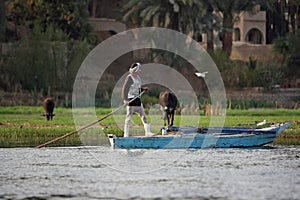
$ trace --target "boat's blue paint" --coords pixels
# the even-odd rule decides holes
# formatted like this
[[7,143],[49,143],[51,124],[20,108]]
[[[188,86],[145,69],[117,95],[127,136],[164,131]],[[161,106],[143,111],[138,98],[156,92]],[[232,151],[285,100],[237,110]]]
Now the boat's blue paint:
[[174,135],[162,135],[150,137],[141,136],[137,137],[117,137],[114,135],[109,135],[110,141],[113,147],[119,148],[132,149],[146,149],[150,148],[159,149],[173,149],[196,148],[208,148],[212,147],[217,148],[244,147],[257,147],[273,142],[278,135],[287,128],[291,124],[287,122],[276,127],[271,127],[259,129],[245,128],[232,128],[228,127],[218,128],[207,128],[204,133],[197,133],[196,127],[168,127],[174,131],[178,131],[182,134]]

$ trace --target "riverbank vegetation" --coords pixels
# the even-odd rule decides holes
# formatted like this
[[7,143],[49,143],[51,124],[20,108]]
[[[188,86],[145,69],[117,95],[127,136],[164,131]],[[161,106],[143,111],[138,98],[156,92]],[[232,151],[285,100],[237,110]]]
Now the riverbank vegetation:
[[[0,107],[0,147],[33,147],[75,130],[75,125],[71,108],[56,108],[53,121],[46,121],[43,116],[43,111],[42,107],[24,106],[17,106],[13,107]],[[291,121],[292,125],[277,138],[274,144],[300,145],[300,110],[276,109],[250,109],[248,110],[227,110],[226,117],[212,116],[203,116],[202,112],[198,115],[179,115],[175,116],[175,125],[209,126],[210,120],[221,119],[225,119],[224,126],[251,127],[256,127],[256,123],[265,120],[269,123],[281,123],[287,121]],[[122,129],[124,120],[124,110],[111,116],[92,127],[89,133],[85,132],[81,134],[75,134],[65,139],[51,145],[54,146],[75,146],[87,144],[85,141],[90,134],[97,135],[97,141],[88,142],[89,145],[108,144],[106,134],[113,133],[121,136],[123,133]],[[152,126],[152,131],[159,134],[160,130],[163,126],[163,122],[160,115],[149,115]],[[143,135],[143,129],[138,117],[134,115],[132,126],[132,133]],[[111,109],[105,108],[96,108],[97,120],[104,115],[111,112]]]
[[[64,1],[60,0],[55,2],[25,0],[16,0],[14,1],[1,1],[0,6],[0,70],[0,93],[3,97],[0,101],[0,106],[15,105],[30,105],[39,106],[45,96],[53,96],[58,106],[71,107],[71,93],[76,74],[84,59],[95,46],[115,32],[111,30],[107,33],[101,33],[90,23],[90,19],[104,18],[113,19],[118,23],[122,23],[127,27],[144,27],[145,25],[169,28],[190,36],[206,48],[219,70],[225,85],[226,89],[241,89],[247,87],[258,87],[277,96],[277,87],[286,88],[299,88],[299,60],[300,26],[299,22],[286,19],[293,19],[299,15],[300,3],[295,1],[287,3],[283,1],[247,1],[247,3],[235,0],[221,3],[206,1],[193,1],[189,4],[179,1],[157,1],[149,8],[148,1],[142,1],[132,0],[121,3],[94,3],[97,1]],[[100,107],[108,107],[114,87],[119,80],[128,70],[128,66],[135,60],[145,63],[153,62],[167,65],[179,71],[191,84],[199,96],[208,97],[208,92],[202,79],[198,79],[194,74],[194,68],[184,59],[177,55],[169,52],[148,49],[147,51],[134,51],[113,61],[101,78],[96,93],[96,105]],[[252,10],[253,6],[257,9],[257,3],[261,4],[261,10],[271,17],[266,22],[268,37],[264,38],[268,44],[275,44],[269,50],[271,55],[262,60],[253,55],[254,51],[248,51],[244,59],[233,59],[230,54],[233,45],[232,36],[234,32],[233,25],[239,18],[239,14]],[[296,109],[299,103],[298,98],[288,101],[284,100],[287,105],[295,104]],[[264,55],[265,47],[254,52]],[[206,42],[202,41],[203,34],[208,36]],[[282,104],[278,107],[291,108]],[[271,102],[268,106],[278,106]],[[266,46],[261,44],[252,47]],[[221,13],[220,17],[215,13]],[[253,99],[242,99],[251,101]],[[102,13],[98,13],[101,9]]]

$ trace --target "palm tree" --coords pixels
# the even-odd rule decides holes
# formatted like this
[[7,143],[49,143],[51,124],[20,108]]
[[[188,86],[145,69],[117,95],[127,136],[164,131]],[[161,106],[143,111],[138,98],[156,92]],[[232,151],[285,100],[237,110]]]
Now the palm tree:
[[168,0],[170,1],[162,0],[129,0],[121,6],[121,13],[123,13],[122,21],[133,24],[139,27],[145,27],[150,26],[168,28],[193,36],[196,29],[195,20],[196,22],[196,16],[201,16],[204,12],[203,7],[200,1],[196,0]]
[[212,6],[209,1],[205,0],[202,0],[202,2],[204,6],[206,9],[205,15],[203,15],[200,21],[201,21],[201,25],[200,23],[202,33],[203,32],[206,33],[207,39],[207,49],[209,52],[213,52],[214,50],[214,31],[215,31],[219,32],[221,29],[221,18],[217,15],[215,14]]
[[258,1],[250,0],[220,0],[208,0],[214,10],[215,11],[221,14],[223,21],[222,41],[223,49],[227,54],[229,56],[230,56],[232,48],[232,41],[233,27],[236,20],[239,14],[242,12],[253,8],[253,6],[257,4]]
[[262,4],[264,8],[267,12],[267,23],[268,39],[270,43],[275,39],[278,37],[282,37],[286,36],[291,33],[295,35],[300,29],[300,20],[295,19],[299,19],[300,13],[300,0],[270,0],[268,1],[262,3]]

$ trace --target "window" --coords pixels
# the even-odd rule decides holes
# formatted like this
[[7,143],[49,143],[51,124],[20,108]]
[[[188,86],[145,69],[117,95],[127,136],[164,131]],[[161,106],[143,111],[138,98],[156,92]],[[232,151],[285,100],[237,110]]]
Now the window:
[[239,28],[235,28],[234,31],[234,41],[240,41],[240,29]]

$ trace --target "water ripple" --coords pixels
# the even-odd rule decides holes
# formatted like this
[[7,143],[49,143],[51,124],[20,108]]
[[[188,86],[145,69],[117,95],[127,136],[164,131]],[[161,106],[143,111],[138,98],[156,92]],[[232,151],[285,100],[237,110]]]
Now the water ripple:
[[[134,151],[114,150],[102,145],[101,147],[54,148],[36,149],[24,148],[0,149],[1,168],[0,175],[0,199],[45,199],[49,200],[66,199],[157,199],[174,199],[203,199],[207,200],[214,199],[220,200],[233,199],[299,199],[300,193],[300,165],[299,160],[300,148],[291,146],[273,146],[269,148],[234,149],[186,150],[138,150]],[[114,169],[109,164],[113,164],[120,168],[136,170],[142,167],[141,171],[145,169],[154,169],[159,166],[165,166],[158,169],[141,173],[132,173]]]

